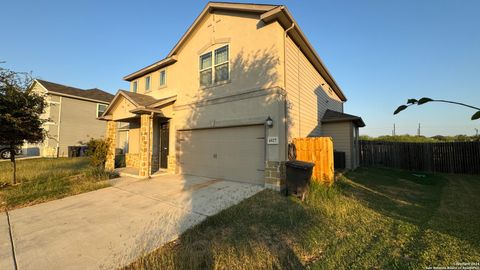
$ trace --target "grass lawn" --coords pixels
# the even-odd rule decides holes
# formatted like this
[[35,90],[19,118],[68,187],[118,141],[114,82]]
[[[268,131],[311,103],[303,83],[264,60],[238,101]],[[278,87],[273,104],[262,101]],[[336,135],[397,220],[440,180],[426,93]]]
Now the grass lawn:
[[22,207],[39,203],[110,186],[109,181],[105,181],[111,177],[110,174],[90,168],[86,158],[69,158],[47,159],[35,159],[21,160],[17,161],[17,182],[20,184],[13,186],[7,184],[11,183],[12,171],[12,167],[11,162],[0,162],[0,210],[16,208]]
[[480,263],[480,177],[453,175],[429,175],[418,177],[409,172],[384,169],[357,169],[342,177],[330,188],[318,185],[313,186],[305,202],[301,203],[297,199],[284,197],[275,192],[266,190],[210,218],[184,233],[177,241],[170,243],[130,265],[126,269],[347,269],[424,269],[429,266],[453,266],[458,262]]

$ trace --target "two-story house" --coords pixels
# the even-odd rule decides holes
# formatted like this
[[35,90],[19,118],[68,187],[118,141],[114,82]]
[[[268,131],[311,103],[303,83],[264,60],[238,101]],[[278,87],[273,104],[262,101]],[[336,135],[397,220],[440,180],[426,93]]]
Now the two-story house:
[[96,119],[103,114],[111,100],[113,99],[113,95],[97,88],[86,90],[38,79],[30,86],[31,90],[44,95],[47,103],[46,111],[41,118],[49,120],[43,125],[47,133],[47,137],[41,144],[28,144],[24,145],[24,152],[28,155],[38,155],[46,157],[64,157],[68,155],[68,146],[78,146],[81,141],[85,142],[92,138],[97,138],[104,137],[106,131],[105,122]]
[[[107,121],[107,137],[117,142],[117,122],[127,123],[129,127],[126,166],[139,169],[139,176],[147,177],[158,170],[260,184],[279,190],[282,183],[282,167],[287,158],[287,143],[296,137],[319,136],[332,136],[337,149],[346,151],[350,169],[358,165],[354,148],[359,126],[364,125],[360,117],[343,114],[343,107],[346,97],[329,72],[285,6],[210,2],[175,46],[165,58],[124,77],[130,84],[130,91],[119,91],[101,118]],[[114,169],[114,144],[110,150],[106,168]]]

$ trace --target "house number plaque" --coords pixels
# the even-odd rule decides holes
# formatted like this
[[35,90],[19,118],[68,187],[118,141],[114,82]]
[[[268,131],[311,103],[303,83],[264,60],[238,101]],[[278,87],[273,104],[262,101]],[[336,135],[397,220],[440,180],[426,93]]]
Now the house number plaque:
[[267,144],[270,145],[277,145],[279,144],[279,140],[278,137],[268,137],[267,140]]

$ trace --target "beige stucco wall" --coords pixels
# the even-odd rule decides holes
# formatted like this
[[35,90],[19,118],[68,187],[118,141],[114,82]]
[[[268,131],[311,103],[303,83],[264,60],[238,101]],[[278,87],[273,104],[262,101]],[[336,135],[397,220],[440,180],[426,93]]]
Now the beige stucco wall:
[[322,126],[322,131],[321,135],[324,136],[332,137],[333,141],[334,150],[336,151],[345,152],[346,160],[346,168],[351,169],[356,167],[355,159],[353,151],[353,133],[354,125],[350,122],[340,122],[336,123],[324,123]]
[[[283,88],[283,28],[277,23],[266,25],[260,23],[258,15],[217,11],[213,14],[207,14],[181,48],[177,55],[178,62],[167,67],[167,83],[165,87],[159,86],[160,70],[156,71],[137,79],[138,85],[138,93],[151,95],[158,99],[177,95],[176,102],[171,106],[163,109],[164,113],[171,116],[170,125],[169,156],[175,156],[176,130],[185,128],[212,127],[216,125],[241,125],[248,123],[263,121],[269,116],[273,118],[275,122],[274,128],[268,130],[270,136],[278,136],[281,144],[269,146],[267,150],[268,160],[283,160],[285,156],[284,126],[279,124],[283,122],[283,100],[280,94]],[[200,87],[199,80],[199,56],[207,52],[229,44],[230,78],[228,82],[204,88]],[[145,93],[145,80],[146,76],[151,76],[151,90]],[[133,82],[129,90],[133,91]]]
[[321,119],[327,109],[343,112],[343,103],[329,85],[308,60],[295,43],[288,37],[285,44],[286,52],[286,86],[288,101],[288,109],[289,139],[300,137],[317,136],[321,135]]
[[[195,30],[182,47],[177,55],[178,61],[174,64],[167,67],[167,86],[162,88],[159,87],[160,70],[151,73],[137,79],[138,83],[138,93],[147,94],[160,98],[178,94],[177,104],[184,104],[204,99],[224,96],[248,90],[278,86],[283,86],[283,28],[277,23],[262,25],[259,21],[259,15],[250,15],[243,13],[223,12],[217,11],[213,14],[207,14],[203,20],[198,24]],[[230,82],[221,86],[205,89],[201,89],[199,83],[199,56],[210,50],[229,44],[230,64]],[[151,76],[151,91],[145,93],[145,80],[146,76]],[[133,91],[133,81],[129,90]]]
[[135,105],[133,104],[123,96],[119,96],[117,101],[113,104],[113,108],[108,109],[112,111],[112,120],[117,121],[124,119],[135,117],[137,117],[136,115],[130,112],[131,110],[135,109]]
[[140,145],[140,119],[139,119],[134,122],[130,123],[129,128],[130,126],[129,133],[129,146],[128,153],[138,154],[139,153]]

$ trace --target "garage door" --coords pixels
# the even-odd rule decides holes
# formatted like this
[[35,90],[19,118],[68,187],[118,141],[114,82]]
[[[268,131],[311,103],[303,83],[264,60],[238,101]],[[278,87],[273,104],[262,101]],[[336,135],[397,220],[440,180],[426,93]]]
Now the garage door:
[[187,131],[179,131],[178,136],[178,154],[177,159],[179,163],[181,173],[236,181],[260,184],[264,184],[264,125],[261,126],[253,126],[197,130]]

